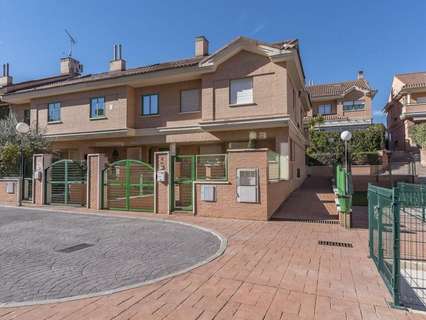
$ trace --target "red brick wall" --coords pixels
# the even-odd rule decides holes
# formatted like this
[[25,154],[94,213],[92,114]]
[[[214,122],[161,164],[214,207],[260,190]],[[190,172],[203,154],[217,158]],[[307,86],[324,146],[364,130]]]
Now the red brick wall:
[[[201,201],[201,184],[196,184],[195,192],[196,214],[200,216],[244,219],[261,220],[268,220],[267,189],[267,150],[251,150],[249,151],[229,152],[228,167],[228,184],[216,184],[216,202],[209,202]],[[236,176],[238,168],[259,168],[259,203],[241,203],[237,202],[237,193]]]

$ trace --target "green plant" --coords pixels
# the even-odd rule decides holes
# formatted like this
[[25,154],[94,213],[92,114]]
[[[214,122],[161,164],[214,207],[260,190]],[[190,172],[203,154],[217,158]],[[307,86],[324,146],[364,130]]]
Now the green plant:
[[422,123],[420,124],[416,124],[411,127],[410,132],[410,136],[416,144],[422,147],[422,148],[426,148],[426,123]]
[[41,133],[36,131],[35,129],[31,129],[29,133],[25,135],[17,134],[15,127],[18,122],[14,114],[11,112],[7,118],[0,120],[0,176],[11,175],[17,175],[19,172],[19,164],[20,150],[22,150],[25,158],[29,159],[36,153],[41,153],[47,151],[48,147],[48,143]]
[[[309,145],[306,152],[307,158],[307,163],[311,165],[330,165],[336,162],[341,162],[344,158],[344,143],[340,138],[340,132],[323,131],[315,130],[313,126],[309,131]],[[383,125],[377,124],[362,130],[356,130],[352,131],[352,138],[349,144],[350,153],[352,154],[352,159],[357,163],[363,163],[375,164],[379,163],[378,151],[383,149],[384,145],[384,137],[385,129]]]

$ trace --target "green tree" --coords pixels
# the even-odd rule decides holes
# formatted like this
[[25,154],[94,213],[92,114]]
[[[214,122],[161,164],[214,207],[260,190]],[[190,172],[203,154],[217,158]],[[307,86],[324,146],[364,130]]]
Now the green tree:
[[14,114],[12,112],[7,118],[0,120],[0,176],[13,175],[17,175],[19,172],[19,162],[21,148],[26,159],[31,159],[34,153],[39,153],[46,152],[48,148],[48,143],[41,133],[36,131],[35,129],[31,129],[29,133],[24,135],[17,133],[15,128],[18,122]]
[[422,123],[420,124],[416,124],[410,128],[410,136],[416,144],[423,148],[426,148],[426,123]]

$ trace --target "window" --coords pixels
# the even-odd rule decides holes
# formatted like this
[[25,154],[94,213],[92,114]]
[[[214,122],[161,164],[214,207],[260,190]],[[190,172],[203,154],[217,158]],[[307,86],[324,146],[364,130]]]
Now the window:
[[141,114],[145,116],[146,115],[155,115],[159,114],[159,95],[157,94],[149,94],[151,95],[146,95],[142,96],[142,109]]
[[426,96],[421,96],[423,97],[417,97],[416,102],[418,104],[422,104],[426,103]]
[[318,106],[318,113],[321,115],[327,115],[332,113],[332,105],[330,104],[325,104]]
[[30,125],[31,119],[31,111],[30,109],[26,109],[25,111],[24,109],[24,117],[23,122],[29,125]]
[[54,103],[49,103],[48,106],[48,122],[53,122],[60,121],[61,119],[60,110],[61,112],[61,104],[58,102]]
[[363,110],[365,106],[365,102],[362,100],[353,100],[349,101],[344,101],[343,104],[343,110],[346,111],[352,111]]
[[181,91],[181,101],[180,112],[195,112],[200,110],[200,90],[198,89],[192,89],[190,90],[185,90]]
[[253,78],[243,78],[245,79],[231,80],[230,83],[230,104],[234,105],[253,104]]
[[92,98],[90,101],[90,118],[95,118],[104,117],[105,115],[105,98],[103,97],[95,97],[97,98]]

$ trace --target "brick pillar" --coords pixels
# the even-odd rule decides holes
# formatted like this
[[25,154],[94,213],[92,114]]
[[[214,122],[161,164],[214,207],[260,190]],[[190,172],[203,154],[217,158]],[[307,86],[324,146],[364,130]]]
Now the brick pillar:
[[87,157],[87,208],[99,210],[102,209],[102,194],[103,190],[102,185],[102,174],[106,164],[108,160],[105,154],[89,154]]
[[[170,178],[170,156],[169,152],[156,152],[154,155],[155,163],[154,161],[155,181],[155,205],[154,212],[160,214],[170,214],[170,192],[169,188]],[[165,181],[158,181],[157,177],[161,176],[157,172],[164,172],[165,176]]]
[[[34,154],[33,157],[33,198],[32,202],[37,205],[41,205],[45,204],[45,182],[46,178],[45,175],[45,170],[51,165],[52,161],[52,154]],[[40,173],[36,176],[38,171]]]

